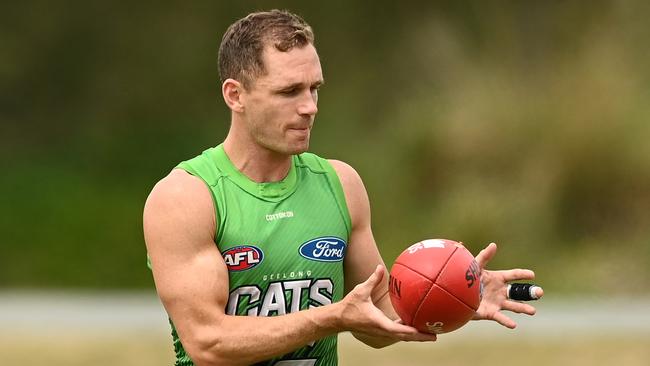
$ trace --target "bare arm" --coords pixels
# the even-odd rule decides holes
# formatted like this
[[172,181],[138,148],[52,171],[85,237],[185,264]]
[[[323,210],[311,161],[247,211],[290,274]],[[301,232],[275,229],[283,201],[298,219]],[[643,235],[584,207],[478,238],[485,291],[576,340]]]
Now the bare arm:
[[[176,327],[185,349],[197,365],[248,364],[289,352],[312,341],[339,331],[338,308],[317,308],[280,317],[267,318],[261,317],[227,316],[224,311],[229,295],[227,268],[213,240],[215,229],[215,213],[209,191],[199,179],[181,171],[174,171],[154,188],[146,203],[144,215],[144,229],[148,253],[151,258],[154,278],[159,296]],[[256,352],[240,352],[252,349]]]
[[414,339],[421,336],[412,328],[374,317],[361,310],[366,308],[372,291],[380,281],[383,273],[369,271],[367,280],[363,281],[342,301],[329,305],[275,317],[228,316],[224,310],[228,301],[229,289],[227,268],[213,240],[216,226],[215,212],[208,189],[203,182],[183,171],[175,170],[155,186],[146,203],[144,213],[144,230],[147,250],[151,260],[155,284],[162,302],[176,327],[184,347],[196,365],[241,365],[253,363],[287,353],[315,340],[344,330],[360,330],[364,332],[388,335],[404,339]]
[[[384,316],[394,321],[401,321],[392,306],[388,293],[388,275],[382,258],[378,250],[371,228],[371,215],[368,195],[361,179],[357,172],[347,164],[340,161],[329,160],[338,175],[343,187],[352,223],[352,230],[345,260],[345,283],[346,293],[359,283],[363,282],[375,269],[377,265],[381,265],[384,270],[383,280],[374,289],[371,295],[373,304],[383,312]],[[373,335],[360,332],[352,332],[355,337],[366,344],[376,348],[384,347],[399,341],[397,338]],[[435,336],[431,335],[427,340],[435,340]]]

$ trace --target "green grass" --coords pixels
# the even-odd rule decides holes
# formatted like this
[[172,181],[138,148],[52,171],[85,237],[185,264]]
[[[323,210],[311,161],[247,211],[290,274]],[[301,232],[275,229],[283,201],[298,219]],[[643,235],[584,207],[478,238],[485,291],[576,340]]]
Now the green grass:
[[617,337],[599,338],[584,335],[584,337],[570,337],[554,340],[546,338],[534,339],[526,338],[515,341],[496,339],[468,338],[466,342],[461,341],[447,342],[442,337],[434,344],[401,344],[381,350],[375,350],[356,343],[342,342],[340,347],[341,365],[357,365],[361,364],[374,366],[395,365],[458,365],[476,366],[480,365],[517,366],[526,365],[530,366],[555,365],[623,365],[627,366],[646,365],[650,356],[650,351],[647,346],[650,342],[650,337],[641,338],[631,337]]
[[[518,365],[623,365],[627,366],[646,365],[650,355],[647,345],[650,344],[650,335],[638,336],[616,336],[598,337],[586,334],[582,336],[571,336],[560,339],[538,338],[503,339],[499,337],[494,339],[471,337],[465,339],[446,340],[443,336],[438,342],[430,344],[404,343],[379,350],[372,349],[355,341],[347,334],[339,338],[340,365],[370,365],[374,366],[395,365],[473,365],[497,365],[501,366]],[[111,334],[100,335],[72,334],[49,336],[21,335],[10,337],[0,334],[0,355],[3,365],[93,366],[136,365],[142,366],[157,365],[173,365],[171,343],[167,335],[154,335],[130,332],[119,335]]]

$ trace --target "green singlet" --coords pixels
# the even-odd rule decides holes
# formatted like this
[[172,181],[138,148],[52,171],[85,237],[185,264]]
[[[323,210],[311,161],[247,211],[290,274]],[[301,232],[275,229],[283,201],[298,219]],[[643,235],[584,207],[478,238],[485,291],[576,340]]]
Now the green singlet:
[[[276,316],[329,304],[340,300],[344,296],[343,262],[350,233],[350,218],[341,184],[336,173],[328,161],[310,153],[293,156],[290,171],[283,181],[267,183],[256,183],[236,169],[224,151],[222,144],[190,160],[180,163],[177,167],[203,180],[209,188],[215,205],[218,224],[215,241],[229,270],[229,300],[225,310],[227,314],[247,316]],[[337,365],[337,337],[334,335],[314,342],[281,357],[258,363],[258,365],[297,366],[314,366]],[[176,365],[194,365],[185,351],[172,324],[172,332],[176,356]]]

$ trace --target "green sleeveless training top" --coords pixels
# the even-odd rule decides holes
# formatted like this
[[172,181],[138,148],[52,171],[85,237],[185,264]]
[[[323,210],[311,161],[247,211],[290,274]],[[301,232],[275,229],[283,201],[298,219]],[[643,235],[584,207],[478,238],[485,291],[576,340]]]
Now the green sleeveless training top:
[[[226,309],[227,314],[249,316],[274,316],[329,304],[340,300],[344,296],[343,261],[350,233],[351,223],[341,183],[328,161],[310,153],[295,155],[289,173],[281,182],[256,183],[237,170],[224,151],[222,144],[190,160],[180,163],[177,167],[202,179],[210,189],[215,205],[218,224],[215,241],[229,270],[229,300]],[[263,362],[258,365],[337,365],[337,336],[332,336],[320,340],[281,357]],[[194,365],[185,352],[172,325],[177,365]]]

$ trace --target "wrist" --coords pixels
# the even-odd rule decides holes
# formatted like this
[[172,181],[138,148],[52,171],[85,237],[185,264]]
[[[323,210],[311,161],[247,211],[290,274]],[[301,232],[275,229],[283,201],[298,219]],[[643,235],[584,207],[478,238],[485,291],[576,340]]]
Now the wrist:
[[325,318],[323,324],[325,324],[325,328],[329,331],[334,333],[338,333],[349,330],[344,319],[344,310],[345,306],[342,301],[339,301],[323,307],[321,308],[324,310]]

